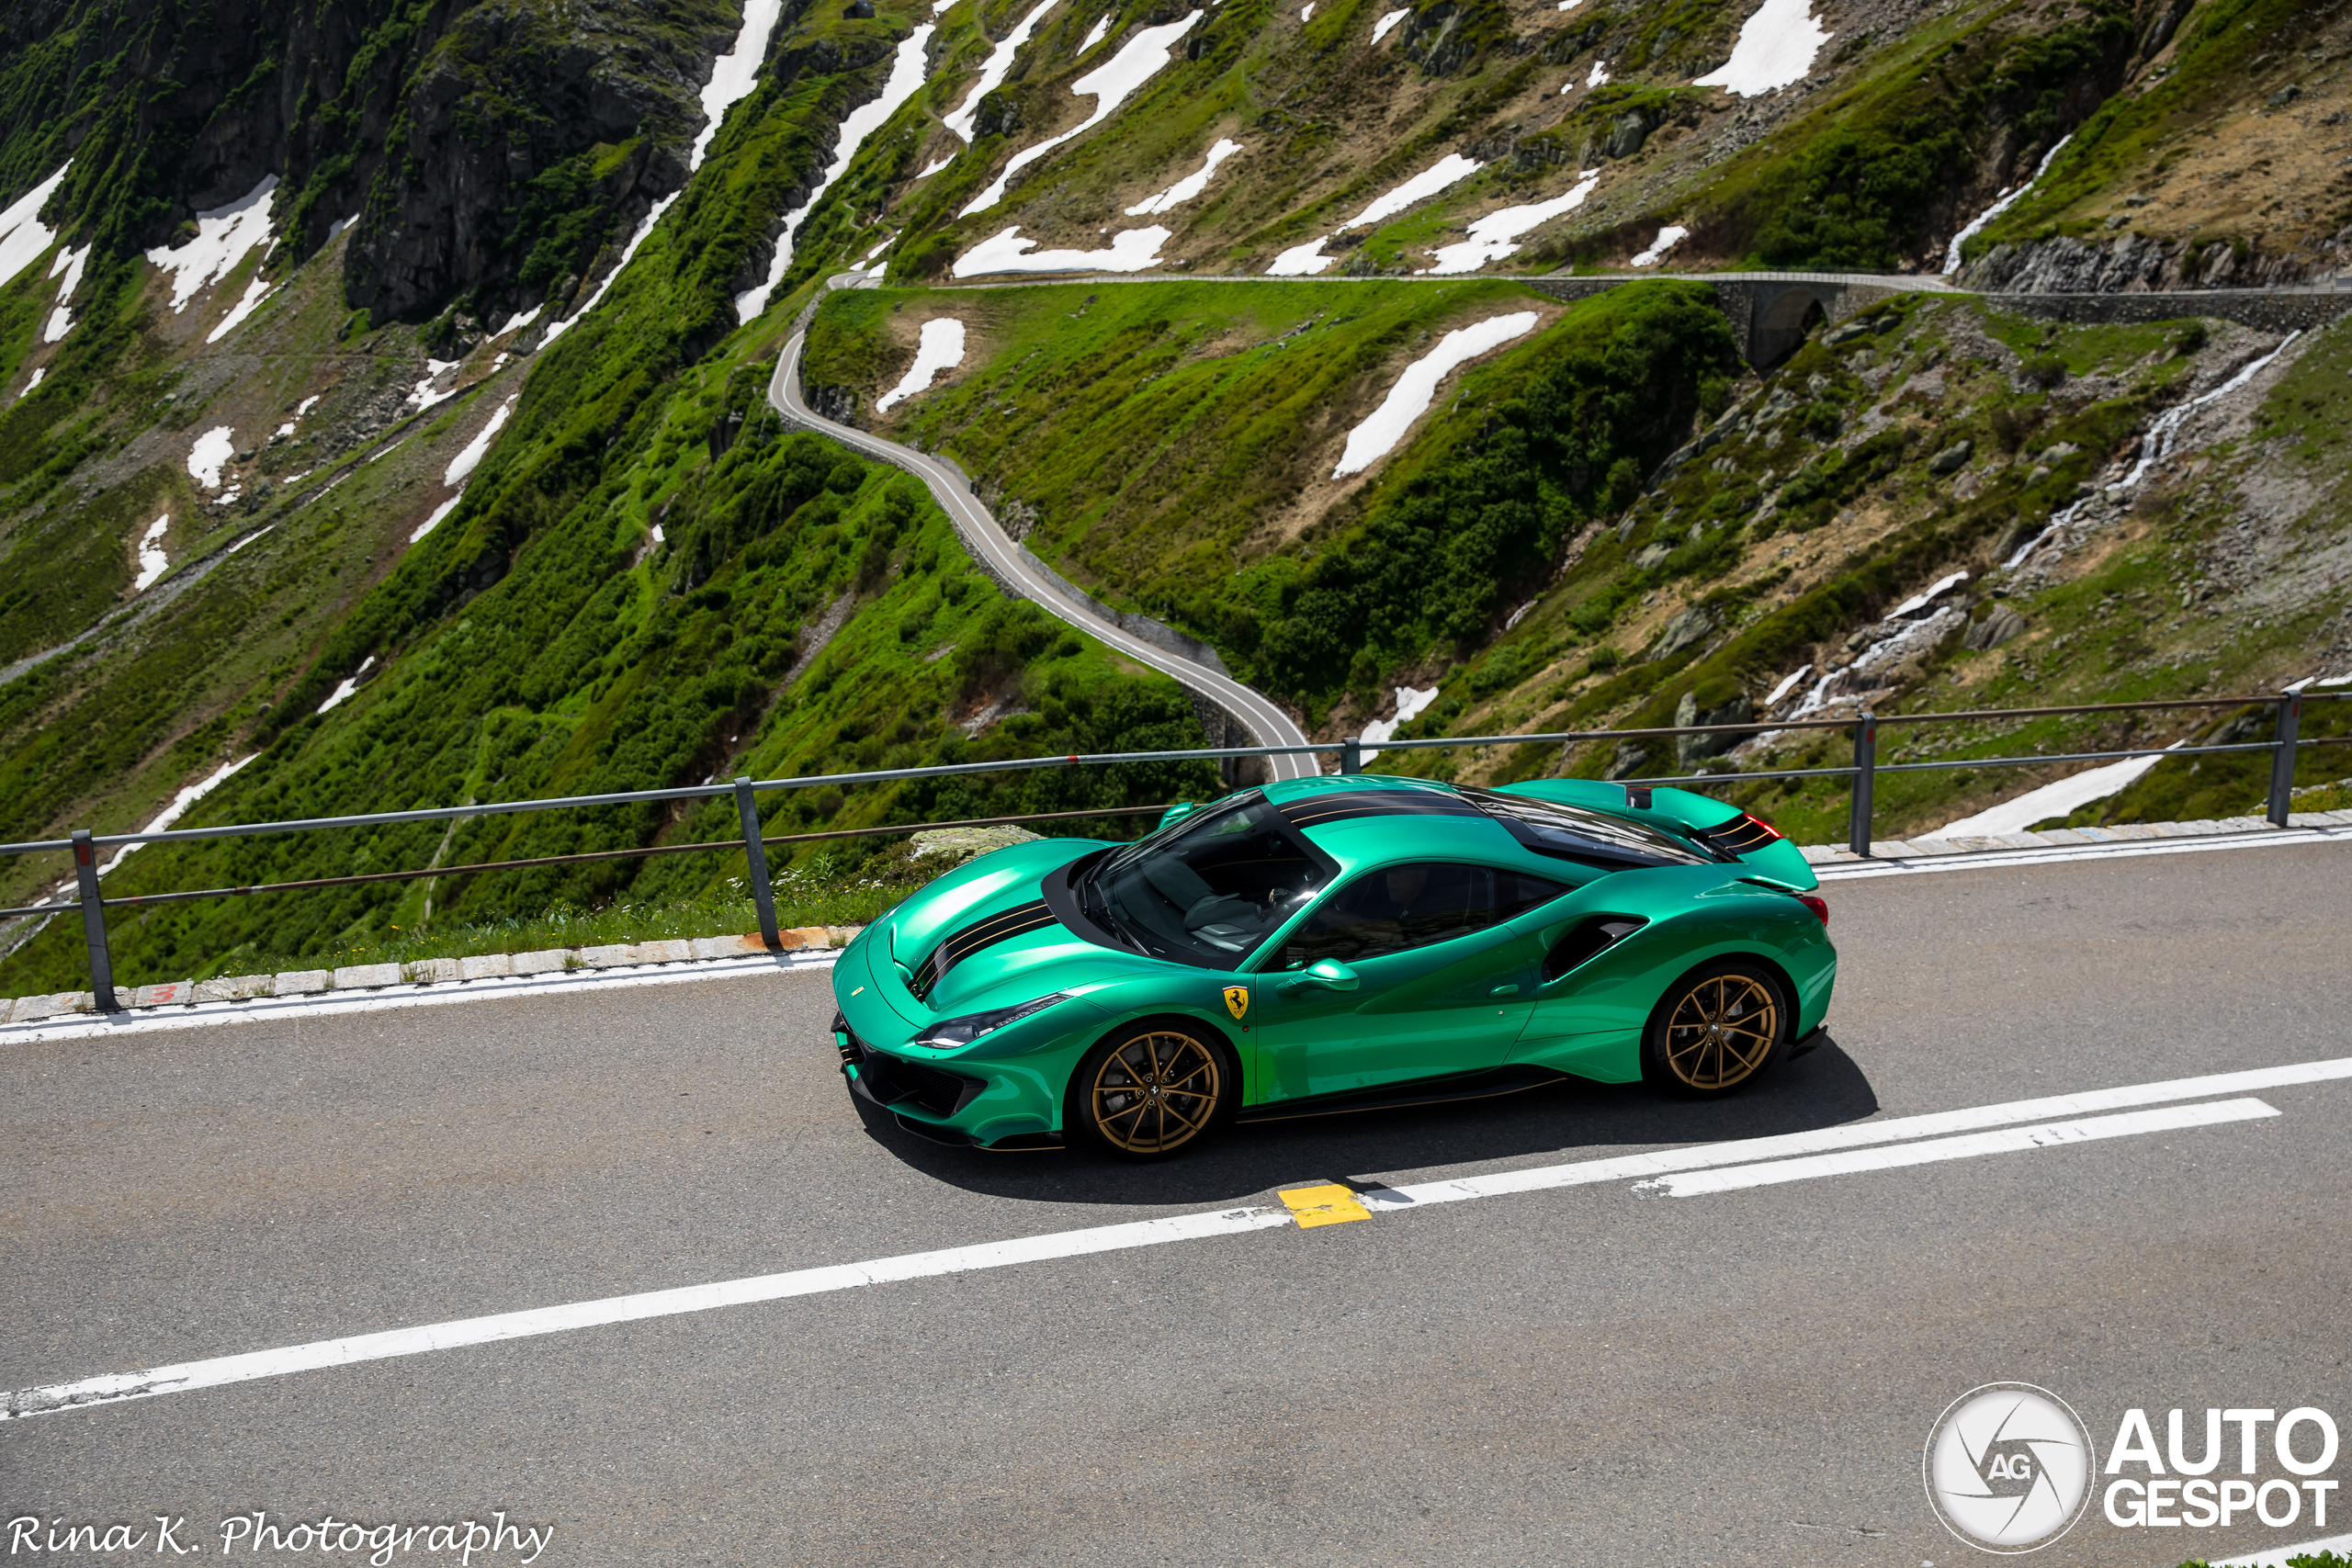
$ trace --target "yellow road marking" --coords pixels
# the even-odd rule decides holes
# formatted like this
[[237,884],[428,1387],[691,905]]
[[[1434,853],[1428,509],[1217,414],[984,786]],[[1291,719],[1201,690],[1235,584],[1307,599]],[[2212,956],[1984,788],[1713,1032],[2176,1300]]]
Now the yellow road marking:
[[1303,1228],[1369,1219],[1372,1213],[1348,1187],[1335,1184],[1280,1191],[1278,1195],[1293,1213],[1298,1227]]

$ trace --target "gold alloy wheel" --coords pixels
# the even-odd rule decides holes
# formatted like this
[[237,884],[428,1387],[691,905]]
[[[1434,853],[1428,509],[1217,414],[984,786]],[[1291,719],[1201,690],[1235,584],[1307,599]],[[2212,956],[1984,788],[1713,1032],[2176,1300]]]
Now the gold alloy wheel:
[[1096,1131],[1110,1145],[1133,1155],[1169,1154],[1205,1130],[1221,1097],[1220,1071],[1215,1052],[1200,1041],[1180,1032],[1156,1031],[1133,1037],[1105,1056],[1088,1089],[1090,1112]]
[[1730,1088],[1756,1073],[1767,1060],[1778,1037],[1778,1009],[1773,994],[1763,983],[1748,976],[1736,973],[1706,976],[1683,995],[1667,1026],[1665,1053],[1668,1068],[1679,1081],[1693,1089],[1712,1090]]

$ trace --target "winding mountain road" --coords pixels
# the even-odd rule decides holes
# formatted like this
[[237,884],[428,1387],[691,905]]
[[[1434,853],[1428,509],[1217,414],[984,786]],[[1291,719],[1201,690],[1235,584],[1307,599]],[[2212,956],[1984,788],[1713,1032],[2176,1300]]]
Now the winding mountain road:
[[[787,420],[922,478],[954,523],[960,536],[993,575],[1014,585],[1043,610],[1128,657],[1169,675],[1233,716],[1266,747],[1306,747],[1309,739],[1286,712],[1263,694],[1149,641],[1087,611],[1041,574],[973,492],[968,479],[955,464],[831,420],[810,409],[799,393],[799,363],[807,333],[804,320],[785,344],[768,389],[769,403]],[[1322,770],[1317,755],[1304,752],[1266,758],[1272,780],[1316,776]],[[828,288],[843,285],[835,277]]]

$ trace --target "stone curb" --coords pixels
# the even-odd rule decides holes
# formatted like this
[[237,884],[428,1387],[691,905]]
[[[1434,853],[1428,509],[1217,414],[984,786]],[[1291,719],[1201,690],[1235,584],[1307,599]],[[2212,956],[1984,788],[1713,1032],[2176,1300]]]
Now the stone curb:
[[[410,989],[488,978],[536,976],[759,956],[769,953],[758,932],[746,935],[602,945],[518,953],[359,965],[117,987],[132,1010],[224,1001],[345,992]],[[0,1024],[28,1023],[96,1010],[91,992],[78,991],[0,999]],[[842,948],[862,927],[806,927],[783,929],[781,952]]]
[[[1800,852],[1809,863],[1818,865],[1984,853],[2109,842],[2123,842],[2274,830],[2266,818],[2237,817],[2229,818],[1987,835],[1872,841],[1869,857],[1856,855],[1849,846],[1826,844],[1802,846]],[[2288,826],[2294,829],[2352,827],[2352,810],[2291,813]]]

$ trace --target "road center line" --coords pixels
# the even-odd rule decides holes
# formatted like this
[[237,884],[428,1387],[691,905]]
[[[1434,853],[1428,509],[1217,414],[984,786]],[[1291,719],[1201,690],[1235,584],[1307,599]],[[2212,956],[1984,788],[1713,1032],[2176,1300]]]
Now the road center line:
[[1636,1184],[1636,1195],[1686,1197],[1841,1175],[2278,1116],[2280,1112],[2258,1099],[2247,1099],[2124,1112],[2108,1116],[1978,1133],[1774,1162],[1677,1174]]
[[[1249,1205],[483,1316],[99,1376],[0,1395],[0,1421],[375,1360],[854,1288],[1294,1225],[1289,1210]],[[2352,1056],[2172,1080],[1657,1152],[1360,1191],[1354,1200],[1374,1215],[1430,1204],[1721,1168],[1885,1145],[2066,1116],[2352,1078]],[[2256,1100],[2184,1109],[2165,1127],[2277,1113]],[[2052,1128],[2024,1128],[2018,1148],[2122,1134],[2121,1130],[2052,1136]],[[1907,1163],[1895,1149],[1888,1165]],[[1785,1179],[1768,1175],[1744,1185]]]

